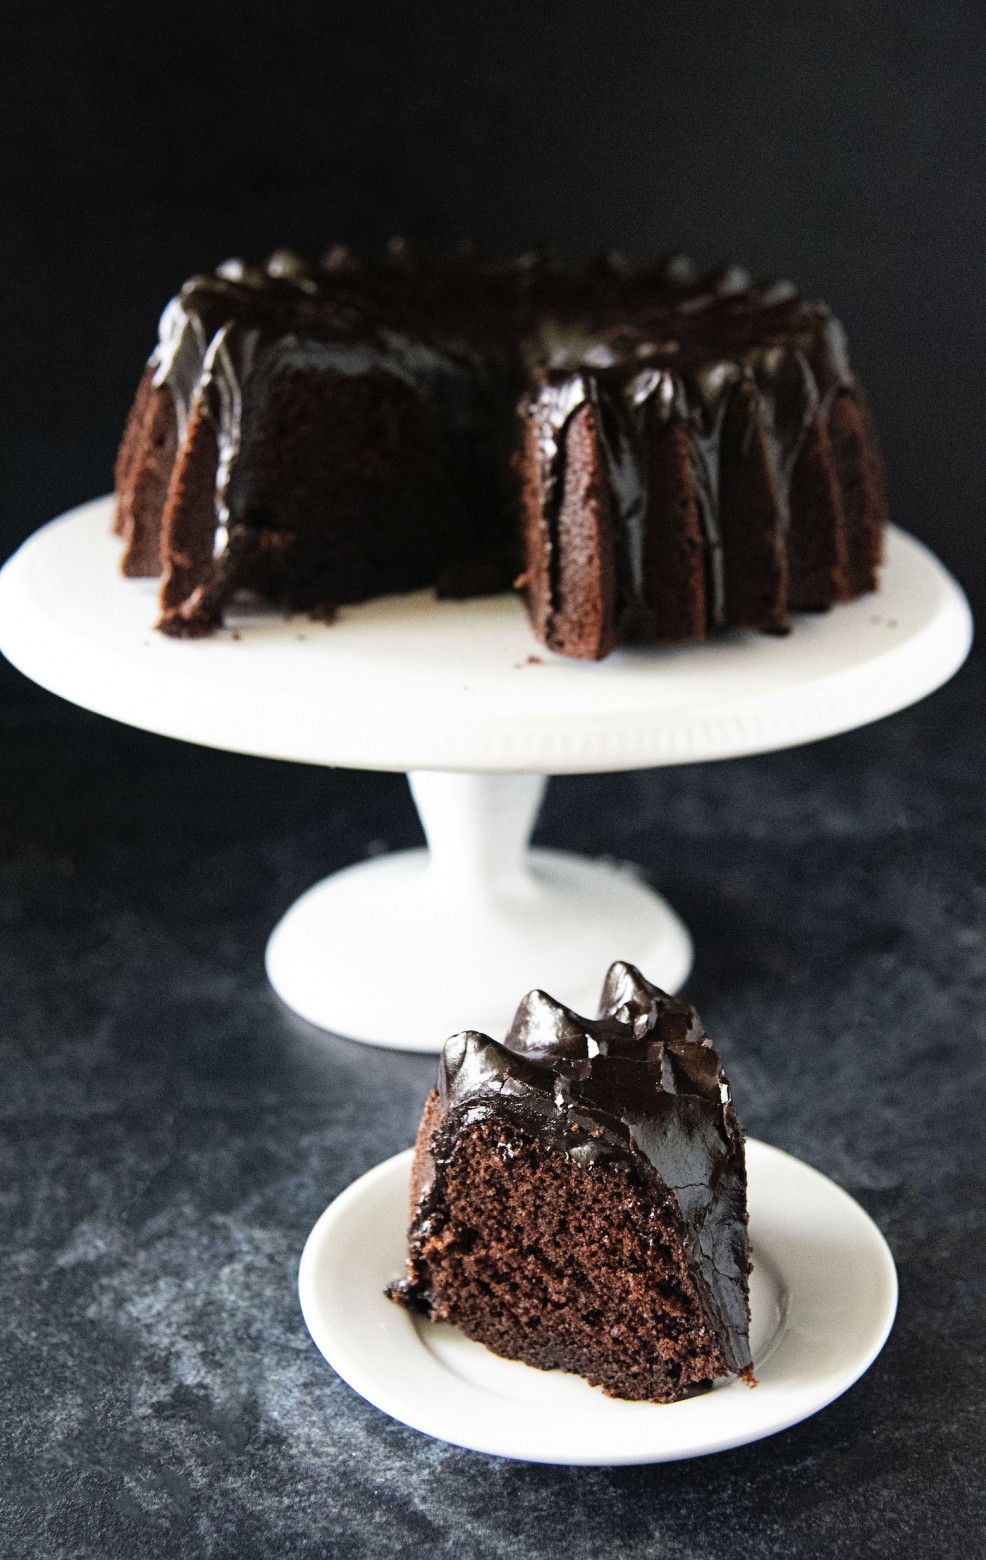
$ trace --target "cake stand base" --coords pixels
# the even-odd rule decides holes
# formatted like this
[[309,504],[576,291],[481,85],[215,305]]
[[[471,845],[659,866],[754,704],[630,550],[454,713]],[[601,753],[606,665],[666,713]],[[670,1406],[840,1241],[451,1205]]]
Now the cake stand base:
[[314,1024],[358,1040],[401,1049],[437,1052],[450,1034],[469,1027],[503,1039],[522,995],[538,985],[580,1012],[594,1017],[606,969],[617,957],[639,965],[648,977],[674,992],[684,983],[692,964],[692,943],[686,928],[664,900],[640,880],[633,869],[547,850],[527,851],[526,844],[546,783],[544,776],[487,776],[418,772],[409,778],[430,848],[379,857],[340,872],[315,885],[287,911],[268,941],[266,960],[270,981],[286,1005]]

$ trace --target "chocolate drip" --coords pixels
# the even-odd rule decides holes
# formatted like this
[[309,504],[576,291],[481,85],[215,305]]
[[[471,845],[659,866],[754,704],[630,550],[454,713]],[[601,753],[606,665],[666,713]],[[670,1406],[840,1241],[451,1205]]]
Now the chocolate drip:
[[200,317],[184,310],[180,299],[176,298],[169,303],[162,316],[159,329],[159,343],[150,361],[155,387],[165,386],[170,391],[174,405],[179,443],[185,438],[191,404],[201,376],[208,344]]
[[757,402],[777,503],[775,522],[775,542],[778,547],[783,546],[789,529],[791,481],[796,463],[812,421],[818,413],[821,402],[815,377],[804,353],[797,348],[773,347],[753,360],[752,371],[758,390]]
[[642,414],[649,398],[649,392],[635,392],[636,379],[614,392],[600,375],[593,383],[594,399],[598,408],[604,453],[621,534],[619,547],[621,596],[642,607],[645,603],[645,554],[647,503],[646,472],[642,449],[641,426]]
[[689,404],[689,426],[696,494],[706,547],[706,565],[708,616],[711,626],[720,628],[726,620],[726,598],[722,535],[719,520],[721,452],[722,433],[728,393],[743,371],[730,360],[705,364],[694,374],[692,395],[685,391]]

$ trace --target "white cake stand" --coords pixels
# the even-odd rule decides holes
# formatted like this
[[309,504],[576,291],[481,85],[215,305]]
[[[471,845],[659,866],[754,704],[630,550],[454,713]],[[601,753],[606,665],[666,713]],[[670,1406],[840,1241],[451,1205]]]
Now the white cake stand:
[[314,1024],[368,1042],[409,1049],[437,1051],[449,1033],[468,1026],[502,1036],[521,994],[537,984],[580,1011],[594,1011],[603,974],[613,958],[628,959],[671,990],[684,983],[693,958],[688,932],[670,907],[627,868],[526,847],[548,776],[715,760],[797,745],[860,726],[915,702],[945,682],[963,662],[971,643],[971,616],[962,590],[924,545],[891,530],[881,593],[799,622],[786,639],[741,633],[704,646],[618,653],[597,665],[559,659],[536,644],[516,598],[437,603],[428,592],[389,598],[344,611],[332,626],[243,608],[212,640],[178,643],[154,633],[156,583],[121,579],[118,542],[110,534],[111,500],[101,498],[52,522],[27,541],[0,572],[0,651],[40,685],[86,708],[150,731],[231,751],[324,765],[407,772],[430,849],[376,857],[319,882],[288,910],[267,944],[267,973],[283,1001]]

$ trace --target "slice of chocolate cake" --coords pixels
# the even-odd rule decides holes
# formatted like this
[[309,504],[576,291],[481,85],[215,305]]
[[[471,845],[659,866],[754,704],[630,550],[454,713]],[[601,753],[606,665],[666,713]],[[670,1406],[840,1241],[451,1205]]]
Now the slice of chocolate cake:
[[413,1165],[407,1274],[387,1291],[392,1299],[437,1321],[452,1323],[499,1355],[542,1368],[575,1372],[614,1397],[667,1403],[700,1392],[730,1373],[754,1382],[749,1344],[748,1253],[744,1140],[721,1065],[692,1008],[654,987],[632,966],[616,962],[607,974],[598,1020],[582,1019],[538,990],[524,998],[505,1044],[470,1031],[449,1039],[420,1126]]

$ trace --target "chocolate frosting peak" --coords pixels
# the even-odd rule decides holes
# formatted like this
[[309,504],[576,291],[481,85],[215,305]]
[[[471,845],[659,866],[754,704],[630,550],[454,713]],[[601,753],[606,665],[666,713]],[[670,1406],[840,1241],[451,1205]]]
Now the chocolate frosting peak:
[[441,1099],[450,1109],[486,1094],[528,1099],[550,1093],[557,1103],[559,1088],[573,1108],[589,1102],[607,1110],[607,1129],[632,1147],[637,1143],[636,1128],[662,1109],[663,1096],[687,1096],[715,1104],[716,1128],[725,1143],[739,1126],[725,1115],[732,1098],[717,1056],[693,1008],[649,983],[634,966],[621,962],[610,967],[603,989],[598,1019],[583,1018],[541,990],[531,991],[520,1004],[504,1044],[470,1030],[452,1037],[446,1044],[438,1074]]
[[448,1157],[461,1127],[502,1112],[586,1168],[613,1163],[673,1199],[681,1218],[681,1234],[709,1320],[723,1337],[732,1368],[742,1370],[749,1366],[744,1137],[733,1108],[729,1084],[694,1009],[648,982],[634,966],[618,961],[606,975],[597,1019],[583,1018],[538,989],[523,999],[504,1043],[470,1030],[448,1040],[439,1065],[438,1092],[443,1117],[432,1146],[434,1176],[422,1195],[415,1221],[419,1229],[426,1223]]

